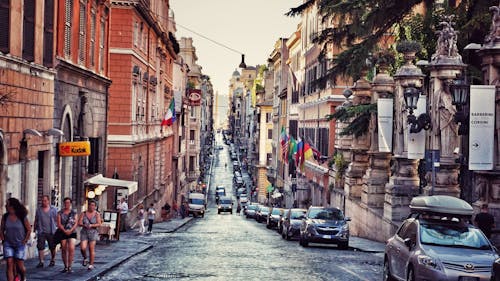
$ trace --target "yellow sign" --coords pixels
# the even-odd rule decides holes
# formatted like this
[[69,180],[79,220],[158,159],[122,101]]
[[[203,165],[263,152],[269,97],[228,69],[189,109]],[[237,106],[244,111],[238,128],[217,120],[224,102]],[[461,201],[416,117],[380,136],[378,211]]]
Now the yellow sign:
[[59,154],[61,157],[80,156],[87,156],[91,154],[90,143],[89,141],[80,141],[76,142],[64,142],[59,144]]

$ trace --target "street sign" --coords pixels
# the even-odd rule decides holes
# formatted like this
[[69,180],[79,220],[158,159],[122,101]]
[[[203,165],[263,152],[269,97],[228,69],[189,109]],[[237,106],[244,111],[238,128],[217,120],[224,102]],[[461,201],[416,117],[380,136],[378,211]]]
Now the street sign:
[[90,142],[88,141],[80,141],[76,142],[67,142],[59,143],[59,154],[61,157],[82,156],[87,156],[91,154]]

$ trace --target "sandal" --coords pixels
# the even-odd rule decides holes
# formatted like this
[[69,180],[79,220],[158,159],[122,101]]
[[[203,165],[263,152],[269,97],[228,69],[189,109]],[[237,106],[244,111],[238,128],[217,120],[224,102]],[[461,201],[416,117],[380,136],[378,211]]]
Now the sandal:
[[88,262],[86,258],[84,258],[82,262],[82,266],[84,266],[84,267],[88,265]]
[[92,264],[88,266],[88,270],[93,270],[94,268],[94,266]]
[[36,267],[37,268],[43,268],[44,267],[44,263],[43,262],[39,262]]
[[55,261],[53,260],[51,260],[49,264],[49,267],[51,267],[55,266]]
[[65,273],[68,272],[68,268],[67,267],[63,267],[65,268],[61,271],[61,273]]
[[71,267],[68,267],[67,269],[67,273],[72,273],[73,271]]

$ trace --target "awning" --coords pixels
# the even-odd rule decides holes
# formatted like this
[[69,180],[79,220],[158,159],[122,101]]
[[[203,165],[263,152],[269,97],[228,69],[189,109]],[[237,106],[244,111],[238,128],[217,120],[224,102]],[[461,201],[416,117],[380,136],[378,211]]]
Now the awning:
[[103,177],[102,174],[99,174],[86,180],[84,183],[88,184],[101,185],[120,187],[127,188],[128,190],[128,195],[132,194],[137,191],[138,187],[138,186],[137,182],[133,181],[129,181],[110,178]]

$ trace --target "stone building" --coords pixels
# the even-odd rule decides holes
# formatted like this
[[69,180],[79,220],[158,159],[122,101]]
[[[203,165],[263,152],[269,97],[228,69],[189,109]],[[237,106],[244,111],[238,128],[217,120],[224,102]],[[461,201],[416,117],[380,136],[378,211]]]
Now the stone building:
[[109,1],[93,1],[58,1],[57,11],[56,42],[54,67],[56,71],[55,84],[54,117],[54,127],[60,129],[64,133],[58,141],[89,141],[91,145],[91,154],[87,157],[64,157],[56,158],[55,165],[60,168],[59,173],[54,173],[55,181],[54,190],[60,199],[67,197],[72,197],[74,206],[78,208],[85,204],[86,195],[85,180],[97,174],[106,174],[108,110],[108,96],[110,83],[109,74],[108,37],[109,31],[110,5]]
[[138,203],[146,205],[153,203],[157,209],[167,202],[172,203],[174,196],[172,157],[174,157],[176,126],[160,126],[173,98],[173,65],[179,51],[179,46],[175,37],[169,28],[170,24],[168,19],[169,1],[152,0],[154,1],[112,1],[111,9],[112,17],[110,23],[110,77],[113,81],[109,95],[108,156],[106,176],[137,182],[138,190],[133,193],[123,189],[109,189],[102,197],[107,199],[107,208],[115,208],[117,200],[124,196],[128,198],[129,207],[134,210]]
[[[30,211],[30,220],[34,219],[34,211],[38,204],[39,197],[44,194],[49,194],[55,188],[58,167],[56,163],[57,153],[54,146],[59,140],[60,130],[54,130],[54,85],[56,77],[54,62],[56,43],[54,31],[57,4],[52,0],[40,1],[29,0],[19,1],[1,0],[0,5],[0,202],[4,203],[7,198],[14,197],[20,199]],[[4,211],[3,207],[0,212]]]

